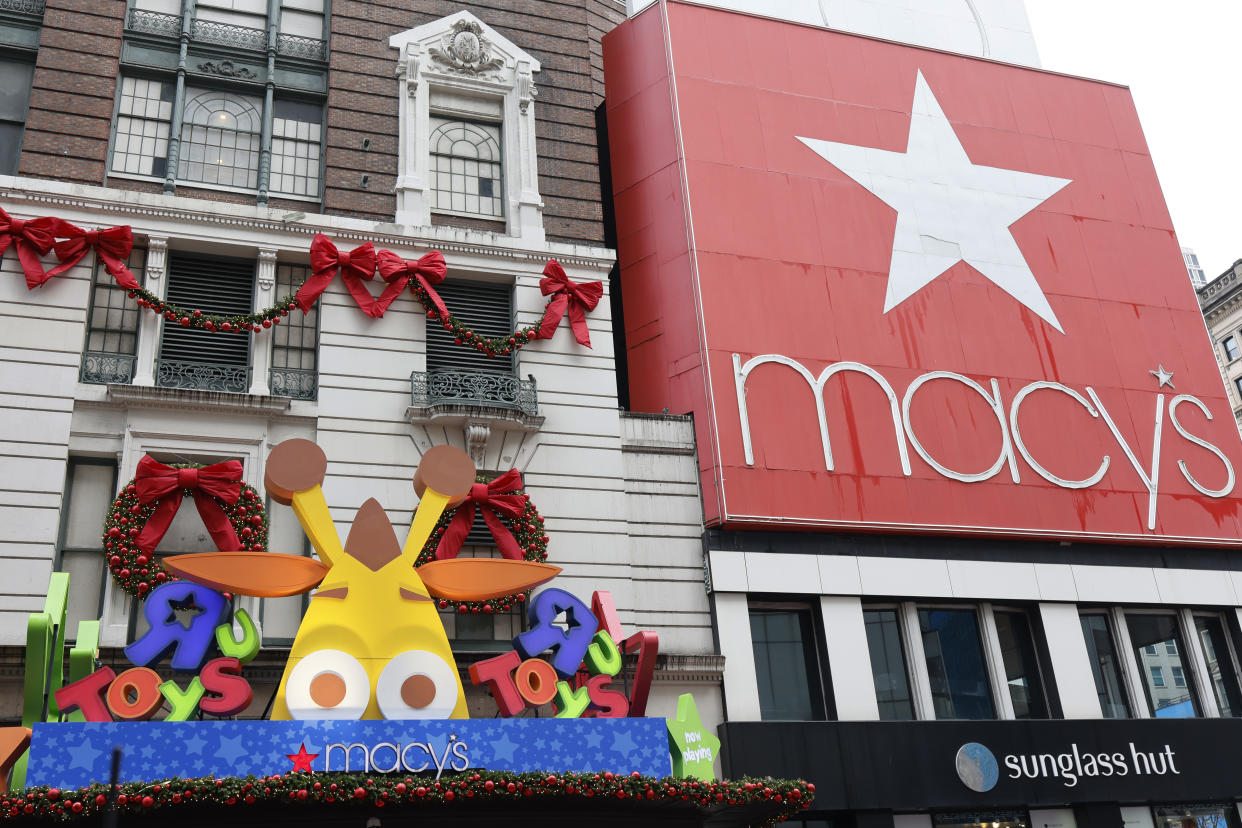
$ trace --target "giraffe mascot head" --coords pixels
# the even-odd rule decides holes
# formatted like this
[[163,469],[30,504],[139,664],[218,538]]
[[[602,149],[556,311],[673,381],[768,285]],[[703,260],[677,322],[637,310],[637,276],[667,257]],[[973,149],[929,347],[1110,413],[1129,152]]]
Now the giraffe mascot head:
[[468,717],[463,687],[434,599],[475,600],[527,589],[552,579],[561,569],[546,564],[493,558],[446,559],[415,568],[416,559],[443,511],[466,497],[475,481],[475,466],[467,454],[447,445],[427,450],[413,480],[420,501],[404,546],[400,545],[387,515],[375,498],[368,499],[358,510],[343,548],[321,489],[327,462],[321,448],[306,439],[281,442],[272,452],[266,465],[265,488],[274,500],[291,506],[321,560],[262,552],[205,553],[167,558],[164,565],[180,576],[222,590],[263,597],[294,595],[319,587],[300,626],[272,707],[272,719],[399,719]]

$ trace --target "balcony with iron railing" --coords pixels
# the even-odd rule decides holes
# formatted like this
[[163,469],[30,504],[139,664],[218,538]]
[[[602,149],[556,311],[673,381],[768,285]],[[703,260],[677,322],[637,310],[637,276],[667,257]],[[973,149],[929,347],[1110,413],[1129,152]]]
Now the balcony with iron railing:
[[[194,43],[208,44],[255,52],[264,52],[267,48],[268,36],[265,30],[212,21],[194,19],[190,28],[190,40]],[[171,38],[179,38],[182,31],[182,16],[131,8],[125,27],[132,32]],[[324,40],[288,34],[278,34],[276,51],[279,56],[322,62],[327,61],[327,44]],[[0,0],[0,8],[7,2],[16,2],[16,0]]]
[[248,366],[176,360],[158,359],[155,364],[155,383],[157,387],[178,388],[235,393],[246,393],[250,384],[250,370]]
[[85,383],[100,384],[129,384],[133,378],[136,359],[135,355],[108,353],[85,352],[83,356],[80,372],[80,380]]
[[317,371],[310,369],[278,368],[273,367],[269,373],[269,381],[270,391],[273,396],[280,396],[303,400],[317,400]]
[[0,12],[8,12],[20,15],[34,17],[42,18],[45,8],[45,4],[44,0],[0,0]]
[[532,374],[525,380],[506,373],[441,369],[411,373],[411,402],[405,417],[415,429],[457,427],[462,429],[466,449],[480,468],[498,453],[506,434],[519,433],[536,435],[546,419],[539,414],[536,380]]
[[412,407],[430,408],[446,404],[513,410],[533,417],[538,414],[537,388],[533,375],[524,380],[508,374],[458,371],[432,371],[411,373]]
[[[194,361],[162,359],[155,362],[154,383],[156,387],[242,394],[249,393],[252,374],[251,367]],[[137,357],[130,354],[84,352],[78,378],[82,383],[108,385],[130,385],[135,378]],[[317,370],[272,367],[268,376],[270,396],[312,401],[317,399],[318,388]]]

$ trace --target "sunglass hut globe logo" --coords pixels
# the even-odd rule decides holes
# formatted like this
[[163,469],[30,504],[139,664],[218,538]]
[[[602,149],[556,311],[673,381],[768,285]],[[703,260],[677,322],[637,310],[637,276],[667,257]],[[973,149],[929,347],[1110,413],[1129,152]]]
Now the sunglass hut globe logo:
[[963,744],[957,751],[955,765],[958,776],[964,785],[973,791],[981,793],[992,790],[999,780],[999,766],[995,756],[988,747],[976,742]]

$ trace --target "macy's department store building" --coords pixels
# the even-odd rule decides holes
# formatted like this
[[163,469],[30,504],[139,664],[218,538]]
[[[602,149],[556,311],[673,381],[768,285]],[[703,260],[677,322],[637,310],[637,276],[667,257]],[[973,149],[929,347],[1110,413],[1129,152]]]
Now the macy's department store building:
[[[802,824],[919,828],[1221,828],[1239,825],[1242,689],[1239,680],[1242,508],[1236,479],[1242,448],[1128,89],[1034,69],[1020,3],[979,3],[980,58],[902,44],[898,40],[970,52],[930,24],[916,36],[880,30],[886,41],[821,28],[812,10],[797,24],[668,0],[638,13],[604,39],[608,123],[632,409],[694,413],[705,511],[707,571],[717,643],[724,657],[723,773],[771,773],[813,780],[818,811]],[[950,11],[936,24],[956,33]]]

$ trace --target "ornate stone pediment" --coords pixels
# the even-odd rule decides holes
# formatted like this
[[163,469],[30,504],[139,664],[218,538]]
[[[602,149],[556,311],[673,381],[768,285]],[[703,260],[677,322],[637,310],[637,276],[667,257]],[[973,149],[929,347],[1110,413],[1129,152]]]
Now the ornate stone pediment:
[[400,82],[399,145],[396,223],[420,228],[431,224],[434,184],[429,174],[428,141],[431,117],[479,121],[498,126],[501,132],[505,235],[521,238],[530,245],[542,245],[545,240],[542,217],[543,203],[539,194],[534,102],[537,94],[533,76],[540,71],[540,62],[469,12],[464,10],[389,37],[389,45],[399,51],[395,72]]
[[516,86],[517,75],[524,74],[528,77],[541,69],[538,61],[469,12],[465,10],[391,36],[388,43],[401,51],[401,61],[397,74],[424,72],[494,81]]

